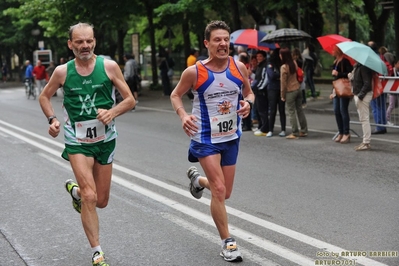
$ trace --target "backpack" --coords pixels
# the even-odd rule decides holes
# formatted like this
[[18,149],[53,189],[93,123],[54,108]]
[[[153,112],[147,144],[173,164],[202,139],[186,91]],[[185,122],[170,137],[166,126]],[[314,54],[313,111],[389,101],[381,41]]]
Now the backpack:
[[302,83],[304,79],[304,74],[303,70],[299,67],[297,67],[296,71],[297,79],[299,83]]

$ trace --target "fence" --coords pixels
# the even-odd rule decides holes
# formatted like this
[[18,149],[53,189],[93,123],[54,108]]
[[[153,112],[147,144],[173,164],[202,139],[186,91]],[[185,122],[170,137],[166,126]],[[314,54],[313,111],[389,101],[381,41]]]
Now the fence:
[[[383,94],[379,97],[375,99],[371,102],[371,108],[373,120],[369,121],[372,126],[376,126],[388,128],[394,128],[399,129],[399,109],[398,111],[399,103],[399,77],[386,77],[380,76],[381,82],[384,88]],[[351,124],[362,124],[358,121],[350,121]]]

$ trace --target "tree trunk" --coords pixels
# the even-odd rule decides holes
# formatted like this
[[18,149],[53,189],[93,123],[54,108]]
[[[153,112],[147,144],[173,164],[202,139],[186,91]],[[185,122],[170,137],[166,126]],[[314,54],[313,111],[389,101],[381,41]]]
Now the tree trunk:
[[[370,20],[370,28],[369,39],[377,44],[378,47],[384,45],[385,45],[385,31],[386,25],[390,15],[390,10],[388,9],[383,9],[379,17],[377,17],[377,15],[374,10],[375,9],[375,5],[380,4],[373,0],[363,0],[364,4],[364,9]],[[396,1],[393,2],[397,2],[397,0]]]
[[152,84],[157,86],[158,82],[158,66],[156,58],[156,51],[155,36],[155,32],[153,20],[153,8],[149,2],[148,1],[144,1],[145,6],[147,15],[149,32],[150,41],[151,49],[151,59],[152,79]]
[[242,28],[241,25],[240,14],[239,10],[238,1],[236,0],[230,0],[231,9],[233,21],[233,24],[231,29],[232,33],[234,31]]
[[[124,65],[125,62],[124,61],[123,54],[124,56],[124,49],[123,45],[124,41],[124,37],[126,36],[126,30],[119,29],[117,32],[117,39],[118,37],[117,43],[117,47],[119,62],[117,62],[121,65]],[[138,60],[139,63],[139,55],[135,55],[137,60]]]
[[348,38],[352,40],[356,40],[357,39],[356,30],[356,20],[352,19],[350,19],[348,23],[348,29],[349,35],[348,33]]
[[246,7],[248,14],[252,15],[251,16],[254,20],[257,25],[257,29],[259,29],[259,25],[260,25],[266,22],[263,22],[264,19],[262,15],[258,10],[257,7],[251,4],[248,4]]
[[394,47],[396,47],[396,58],[399,58],[399,1],[395,0],[394,1],[394,28],[396,29],[395,32],[395,42],[396,42]]
[[[183,37],[184,47],[184,51],[185,59],[190,55],[191,51],[190,33],[190,29],[189,22],[187,16],[187,14],[184,14],[184,16],[182,26]],[[187,67],[185,63],[183,68]],[[184,63],[186,62],[185,60]]]

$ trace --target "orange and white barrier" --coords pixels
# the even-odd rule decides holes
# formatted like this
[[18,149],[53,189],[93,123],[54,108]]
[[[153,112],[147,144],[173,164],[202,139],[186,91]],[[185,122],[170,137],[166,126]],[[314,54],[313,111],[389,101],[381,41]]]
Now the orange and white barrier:
[[399,94],[399,77],[386,77],[380,76],[380,79],[382,84],[384,88],[383,92],[386,93],[388,93]]

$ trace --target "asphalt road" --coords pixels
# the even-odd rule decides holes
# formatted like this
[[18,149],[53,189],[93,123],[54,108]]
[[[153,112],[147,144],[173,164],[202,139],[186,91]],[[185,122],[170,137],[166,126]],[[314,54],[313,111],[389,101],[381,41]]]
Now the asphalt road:
[[[346,265],[399,265],[398,250],[399,242],[398,167],[398,133],[394,129],[372,139],[372,151],[356,152],[352,148],[362,141],[353,134],[351,144],[337,144],[330,140],[336,133],[335,119],[331,113],[332,105],[325,98],[309,104],[305,110],[310,131],[308,137],[293,141],[278,137],[256,137],[250,132],[244,132],[241,142],[235,185],[232,196],[227,202],[231,232],[236,239],[244,257],[243,265],[327,265],[320,262]],[[193,199],[187,189],[188,180],[184,173],[191,164],[187,161],[188,139],[181,129],[180,121],[171,108],[169,100],[158,92],[144,90],[136,110],[117,118],[118,140],[110,202],[108,207],[99,211],[102,247],[112,265],[229,265],[218,256],[220,241],[209,213],[209,192],[200,200]],[[69,164],[59,157],[63,146],[62,136],[53,139],[47,135],[47,123],[36,100],[27,100],[21,87],[0,89],[0,229],[0,265],[28,265],[37,266],[60,265],[90,265],[90,249],[81,226],[79,215],[72,209],[70,197],[64,190],[64,181],[73,177]],[[54,108],[58,117],[62,117],[61,104],[63,98],[53,97]],[[320,86],[324,97],[328,92],[328,86]],[[353,125],[354,132],[361,133],[360,126]],[[191,105],[186,99],[186,110]]]

